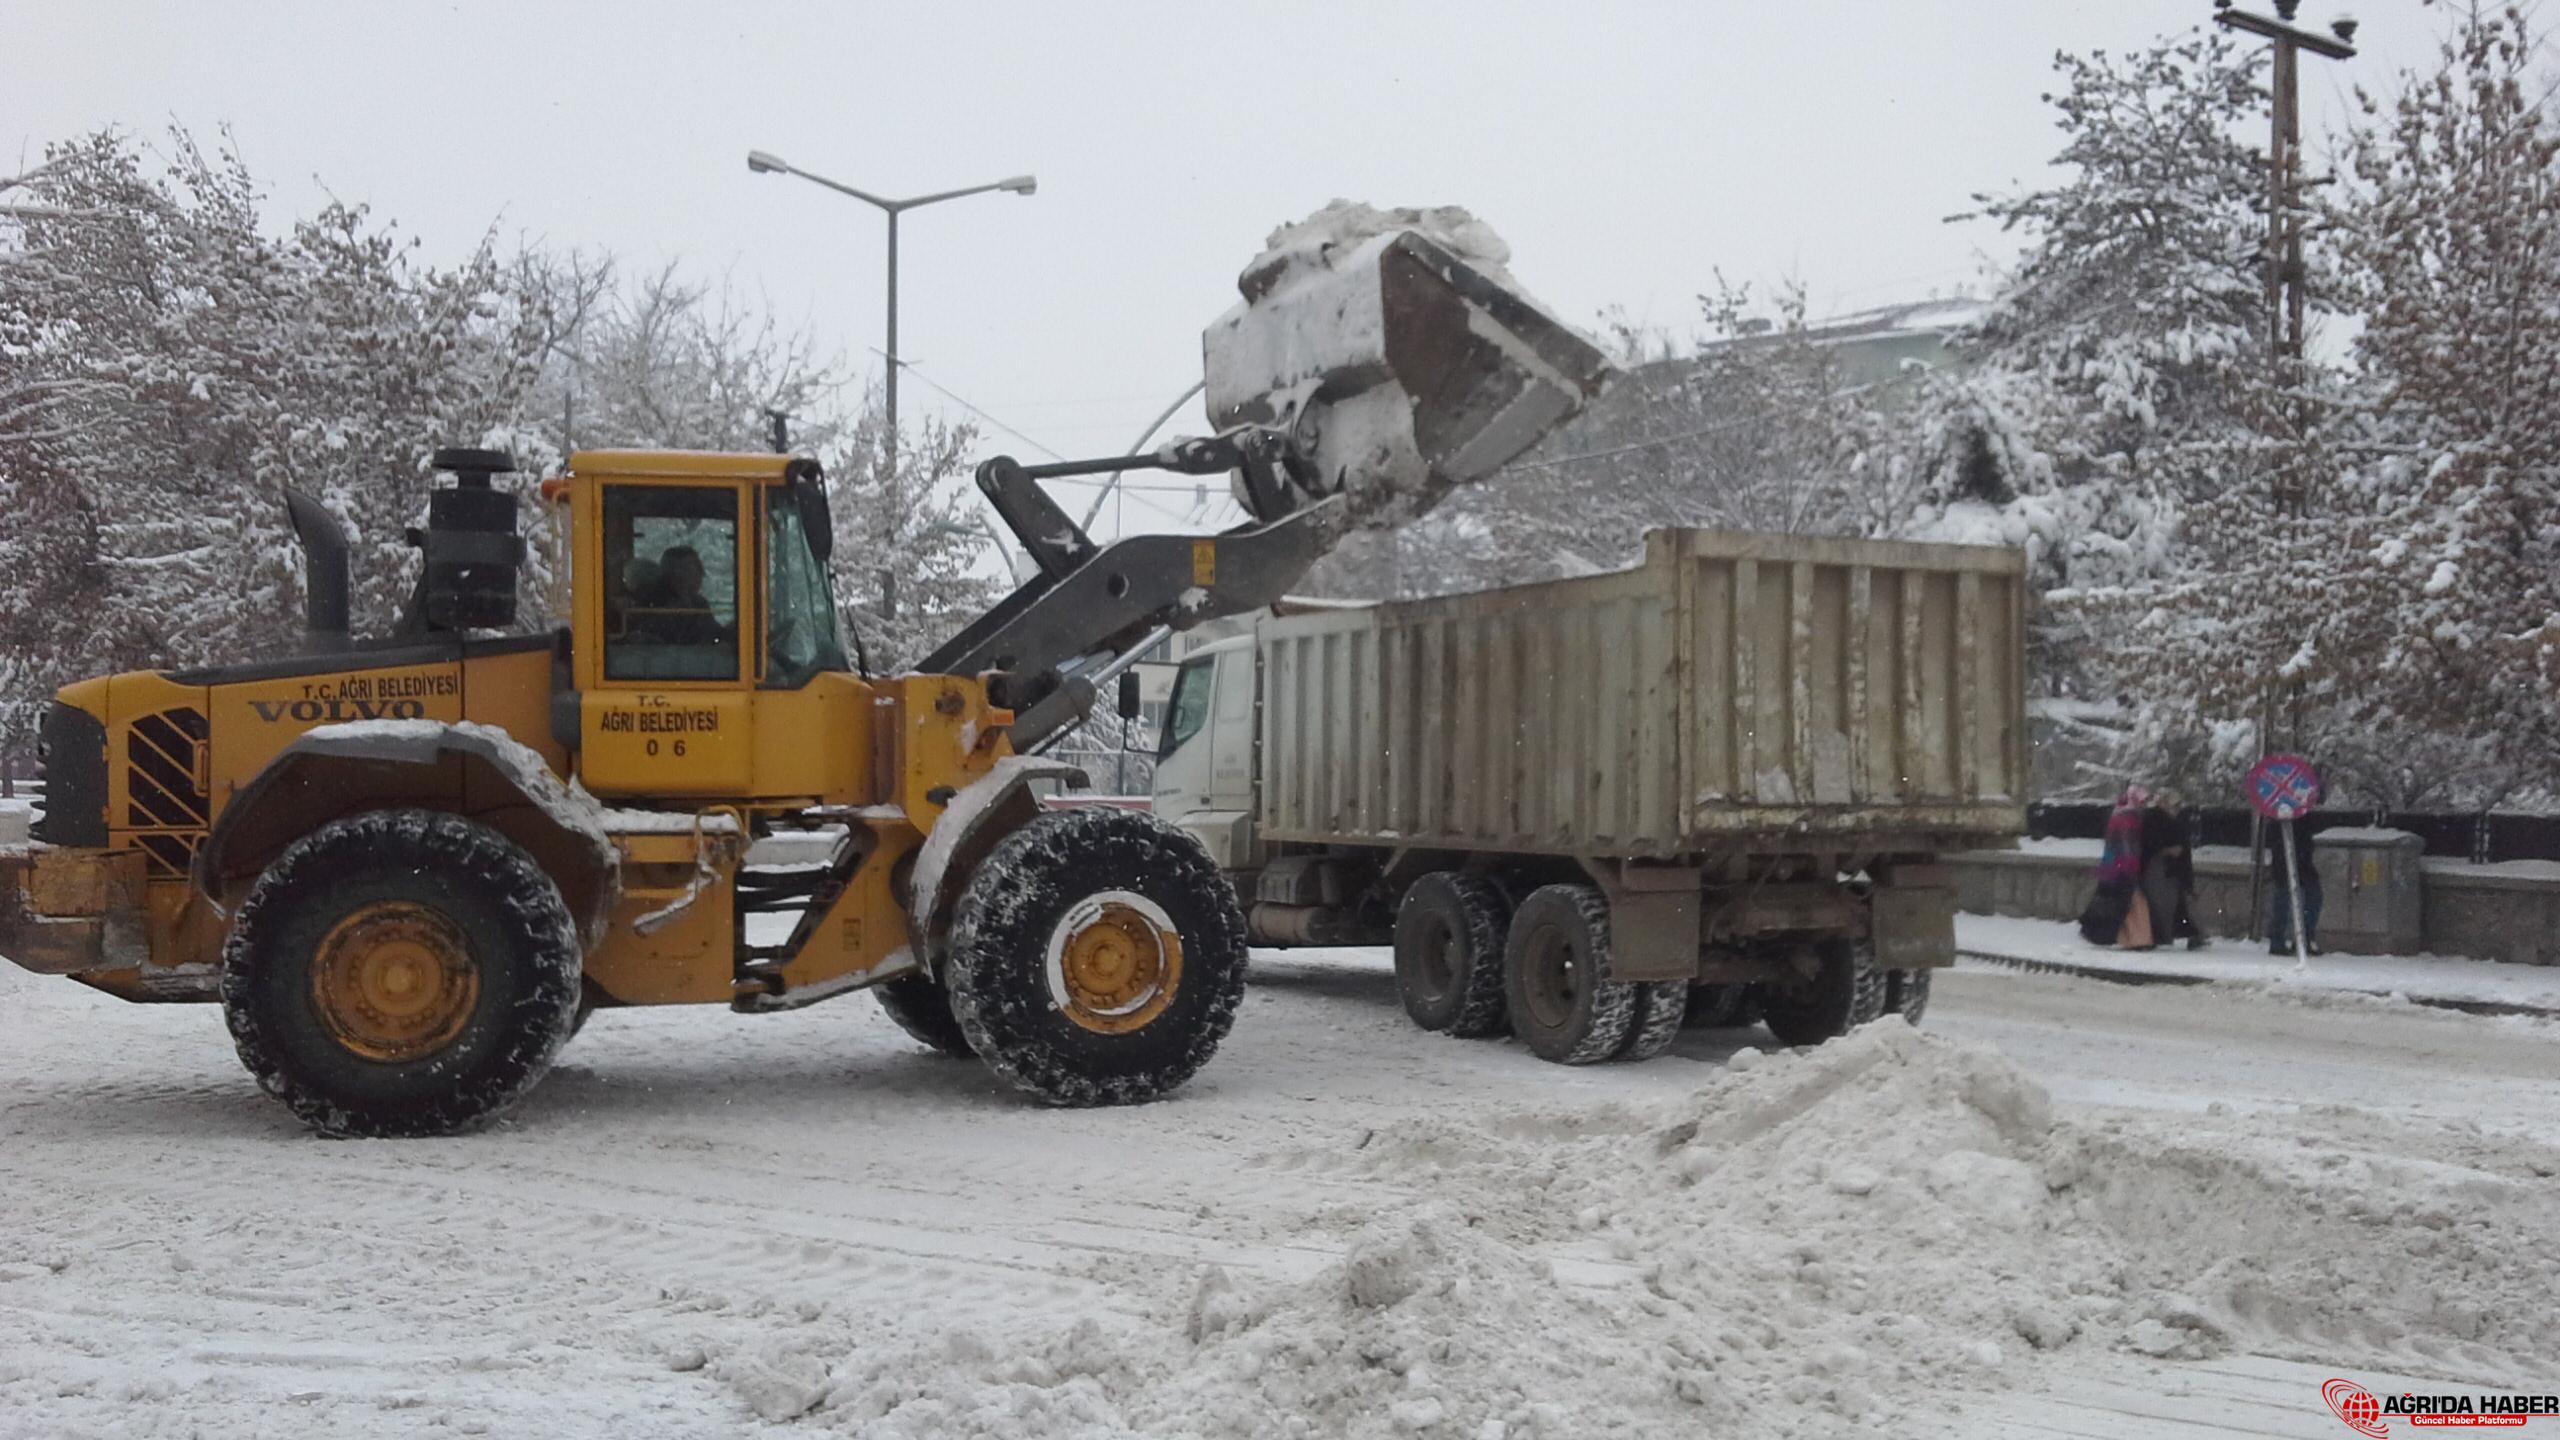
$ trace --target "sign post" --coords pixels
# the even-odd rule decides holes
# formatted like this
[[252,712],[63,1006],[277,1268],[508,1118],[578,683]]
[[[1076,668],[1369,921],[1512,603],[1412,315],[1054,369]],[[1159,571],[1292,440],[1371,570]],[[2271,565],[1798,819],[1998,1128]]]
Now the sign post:
[[2315,768],[2306,759],[2288,754],[2273,754],[2263,757],[2250,771],[2244,782],[2244,799],[2261,816],[2282,825],[2281,839],[2288,877],[2287,894],[2290,910],[2290,929],[2298,967],[2307,967],[2308,942],[2303,913],[2301,864],[2295,836],[2295,824],[2315,807],[2321,795],[2321,781]]

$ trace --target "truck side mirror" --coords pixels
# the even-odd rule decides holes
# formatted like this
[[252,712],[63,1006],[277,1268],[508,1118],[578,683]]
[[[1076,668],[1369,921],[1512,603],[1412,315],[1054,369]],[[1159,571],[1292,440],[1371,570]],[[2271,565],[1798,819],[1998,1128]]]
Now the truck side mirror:
[[1140,717],[1142,709],[1141,687],[1138,675],[1133,671],[1124,671],[1118,679],[1117,702],[1117,713],[1125,720],[1135,720]]

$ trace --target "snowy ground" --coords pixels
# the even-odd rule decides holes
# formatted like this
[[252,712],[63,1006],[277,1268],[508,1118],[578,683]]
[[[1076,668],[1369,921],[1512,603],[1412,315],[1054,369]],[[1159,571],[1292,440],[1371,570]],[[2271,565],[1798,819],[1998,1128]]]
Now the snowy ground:
[[2332,952],[2300,963],[2293,956],[2270,956],[2264,944],[2219,937],[2199,951],[2170,945],[2146,952],[2089,945],[2073,922],[1964,914],[1957,921],[1958,946],[1963,952],[2041,963],[2137,974],[2192,977],[2211,981],[2305,991],[2347,992],[2375,996],[2402,996],[2560,1011],[2560,967],[2518,965],[2460,957],[2366,955]]
[[1744,1053],[1759,1032],[1692,1033],[1656,1063],[1561,1070],[1502,1042],[1449,1042],[1406,1027],[1378,952],[1263,955],[1236,1035],[1189,1091],[1151,1108],[1066,1114],[1029,1109],[972,1065],[922,1053],[858,997],[772,1018],[683,1010],[600,1014],[529,1103],[498,1131],[442,1143],[311,1140],[241,1074],[211,1008],[130,1006],[0,968],[0,1436],[1431,1435],[1477,1439],[1630,1434],[2333,1435],[2317,1384],[2550,1386],[2560,1374],[2560,1025],[2218,987],[2134,988],[2011,972],[1942,975],[1923,1034],[1891,1023],[1806,1055]]

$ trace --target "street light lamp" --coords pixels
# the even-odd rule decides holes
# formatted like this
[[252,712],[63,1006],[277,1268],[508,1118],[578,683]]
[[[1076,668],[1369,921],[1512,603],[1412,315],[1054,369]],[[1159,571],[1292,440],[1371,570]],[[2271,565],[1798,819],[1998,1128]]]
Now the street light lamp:
[[[799,168],[771,153],[752,149],[745,158],[752,173],[792,175],[868,203],[884,212],[887,220],[887,291],[884,467],[886,479],[892,487],[897,486],[898,408],[898,374],[902,363],[898,346],[897,300],[898,290],[899,216],[906,211],[973,195],[998,191],[1027,196],[1036,193],[1036,176],[1026,174],[977,185],[904,198],[886,198]],[[893,488],[891,506],[894,517],[899,498]]]

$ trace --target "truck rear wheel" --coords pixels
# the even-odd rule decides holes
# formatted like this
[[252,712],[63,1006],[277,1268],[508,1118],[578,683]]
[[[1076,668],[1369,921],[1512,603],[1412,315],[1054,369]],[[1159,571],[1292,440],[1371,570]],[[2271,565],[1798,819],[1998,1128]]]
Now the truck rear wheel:
[[1409,1017],[1423,1030],[1444,1031],[1464,1039],[1499,1034],[1507,1025],[1503,953],[1505,905],[1500,892],[1483,878],[1451,870],[1425,874],[1407,891],[1398,909],[1394,932],[1394,958],[1399,993]]
[[875,985],[870,991],[890,1019],[906,1034],[943,1055],[966,1058],[974,1053],[957,1019],[946,990],[930,976],[919,972],[906,975]]
[[1682,1031],[1690,999],[1690,984],[1686,981],[1640,983],[1634,987],[1638,992],[1635,1014],[1628,1041],[1617,1058],[1632,1062],[1653,1059],[1667,1049]]
[[1886,1012],[1901,1015],[1909,1024],[1917,1025],[1924,1014],[1930,991],[1932,971],[1924,968],[1887,972]]
[[1872,1021],[1885,1012],[1886,973],[1874,966],[1872,946],[1865,940],[1834,937],[1815,942],[1813,949],[1816,962],[1813,976],[1783,985],[1765,982],[1759,988],[1764,1009],[1763,1020],[1778,1040],[1793,1046],[1817,1045]]
[[1705,1029],[1730,1027],[1746,1023],[1739,1018],[1748,986],[1728,983],[1697,982],[1691,985],[1683,1021],[1684,1027]]
[[337,820],[303,837],[266,868],[239,910],[224,951],[221,994],[238,1054],[262,1088],[323,1135],[372,1137],[438,1136],[474,1128],[516,1103],[546,1072],[578,1022],[583,964],[574,921],[551,878],[524,851],[496,832],[459,816],[423,810],[387,810]]
[[1506,943],[1504,969],[1509,1010],[1515,1032],[1542,1058],[1562,1064],[1591,1064],[1614,1057],[1626,1046],[1637,1022],[1637,987],[1604,979],[1610,963],[1607,899],[1594,887],[1559,883],[1532,892],[1514,914]]
[[970,878],[958,904],[944,979],[954,1015],[971,1048],[1010,1083],[1050,1103],[1080,1106],[1140,1102],[1179,1087],[1206,1062],[1230,1027],[1243,991],[1246,957],[1245,927],[1231,886],[1195,840],[1149,815],[1120,809],[1088,808],[1042,814],[1004,838]]

